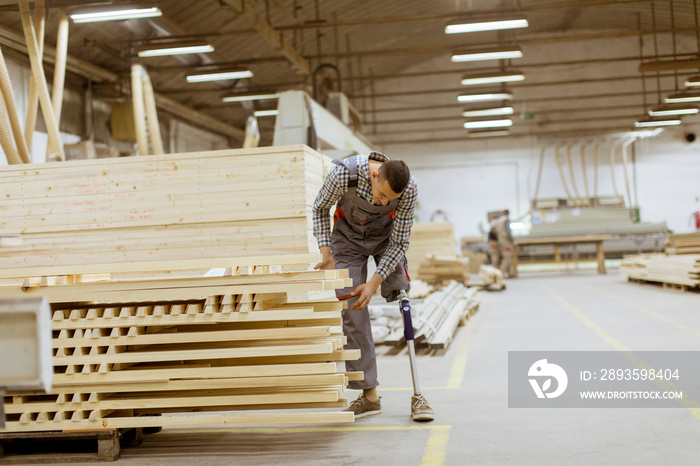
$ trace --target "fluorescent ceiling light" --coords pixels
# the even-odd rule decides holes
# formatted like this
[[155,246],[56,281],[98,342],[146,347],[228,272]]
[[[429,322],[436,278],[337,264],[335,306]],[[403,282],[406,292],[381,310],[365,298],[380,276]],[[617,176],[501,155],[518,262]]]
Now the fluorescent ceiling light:
[[451,58],[451,62],[458,62],[481,61],[490,60],[507,59],[520,58],[523,56],[521,50],[515,46],[510,48],[502,49],[479,50],[459,52],[454,53]]
[[162,14],[161,10],[155,7],[134,8],[133,5],[126,8],[115,5],[110,10],[104,9],[91,11],[83,10],[83,13],[78,12],[70,15],[71,19],[76,23],[82,23],[134,19],[161,16]]
[[510,135],[510,131],[506,129],[507,130],[490,130],[470,131],[467,133],[467,137],[472,138],[497,137],[500,136],[506,136]]
[[524,76],[521,72],[517,72],[504,73],[495,73],[475,75],[464,75],[460,83],[463,85],[476,85],[510,82],[524,81]]
[[700,76],[693,76],[686,79],[685,86],[688,87],[693,87],[700,86]]
[[474,102],[494,100],[507,100],[512,99],[512,94],[506,93],[489,93],[485,94],[461,95],[458,96],[458,102]]
[[529,24],[526,18],[521,17],[516,18],[490,19],[472,19],[460,21],[454,21],[448,24],[445,28],[445,34],[451,34],[477,32],[498,30],[522,28],[528,27]]
[[648,112],[650,116],[662,116],[685,115],[691,115],[699,113],[700,111],[699,107],[687,106],[679,106],[674,108],[672,107],[659,107],[649,110]]
[[646,127],[671,126],[678,125],[682,124],[680,119],[668,119],[666,120],[643,120],[635,122],[635,127],[641,128]]
[[700,94],[675,94],[665,98],[665,103],[679,103],[696,102],[700,102]]
[[465,110],[462,114],[462,116],[467,117],[482,117],[491,116],[510,115],[514,113],[513,107],[499,107],[495,108],[491,108],[470,110]]
[[270,110],[260,110],[254,111],[254,115],[257,117],[272,116],[277,116],[279,112],[278,109],[272,109]]
[[156,45],[145,46],[137,48],[138,57],[150,57],[202,53],[209,53],[214,51],[214,47],[202,41],[198,41],[194,42],[187,42],[167,43]]
[[467,129],[476,129],[493,128],[497,128],[510,127],[513,123],[511,119],[502,119],[498,120],[491,120],[477,121],[465,122],[463,126]]
[[251,70],[237,70],[235,71],[222,71],[189,75],[186,78],[188,83],[194,83],[227,80],[250,78],[254,76]]
[[260,93],[258,94],[242,94],[225,96],[222,98],[222,102],[230,103],[231,102],[253,101],[256,100],[265,100],[278,98],[279,94],[275,93]]

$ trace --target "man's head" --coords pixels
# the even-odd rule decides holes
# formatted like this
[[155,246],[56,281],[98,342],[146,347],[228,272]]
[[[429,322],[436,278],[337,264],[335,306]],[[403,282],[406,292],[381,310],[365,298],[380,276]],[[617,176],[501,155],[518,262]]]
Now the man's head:
[[386,205],[391,201],[398,198],[406,188],[410,179],[410,172],[407,166],[403,161],[397,160],[390,160],[383,163],[378,170],[371,173],[372,188],[375,203]]

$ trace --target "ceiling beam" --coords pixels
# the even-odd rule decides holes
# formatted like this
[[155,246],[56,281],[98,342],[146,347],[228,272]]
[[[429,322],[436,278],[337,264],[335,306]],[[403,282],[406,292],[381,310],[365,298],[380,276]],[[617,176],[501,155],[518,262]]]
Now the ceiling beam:
[[281,53],[303,76],[311,76],[311,67],[308,61],[290,44],[284,41],[282,34],[274,29],[266,20],[257,13],[253,7],[248,4],[246,0],[221,0],[225,3],[233,7],[236,12],[244,15],[250,19],[253,23],[255,28],[270,45]]
[[[243,141],[245,134],[244,130],[212,117],[182,104],[160,93],[155,93],[156,103],[158,107],[196,125],[233,138],[239,141]],[[111,71],[104,69],[86,61],[68,55],[66,67],[68,71],[89,80],[99,83],[119,83],[119,75]],[[28,54],[27,48],[23,34],[5,26],[0,25],[0,45],[4,46],[26,55]],[[51,65],[55,64],[56,49],[49,44],[45,44],[43,57],[45,62]]]

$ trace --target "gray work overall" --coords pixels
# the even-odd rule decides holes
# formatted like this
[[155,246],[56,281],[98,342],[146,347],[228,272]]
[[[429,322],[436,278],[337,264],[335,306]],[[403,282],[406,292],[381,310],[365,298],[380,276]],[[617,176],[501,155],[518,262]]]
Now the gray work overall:
[[[335,291],[338,296],[350,295],[354,288],[367,282],[367,264],[369,256],[373,256],[378,265],[388,245],[393,227],[393,213],[399,203],[399,199],[394,200],[385,205],[375,205],[359,196],[356,192],[358,172],[356,158],[352,157],[345,160],[336,159],[332,162],[345,166],[349,171],[348,191],[338,200],[334,217],[334,225],[331,241],[332,254],[337,269],[348,269],[354,286]],[[346,371],[364,371],[364,381],[350,381],[349,388],[356,389],[369,389],[378,386],[375,350],[370,323],[370,316],[366,307],[361,310],[350,309],[359,297],[348,299],[348,308],[343,311],[344,332],[347,337],[346,349],[361,349],[360,359],[356,361],[346,361]],[[411,285],[405,256],[397,265],[395,270],[381,283],[381,294],[388,302],[395,300],[400,290],[409,291]]]

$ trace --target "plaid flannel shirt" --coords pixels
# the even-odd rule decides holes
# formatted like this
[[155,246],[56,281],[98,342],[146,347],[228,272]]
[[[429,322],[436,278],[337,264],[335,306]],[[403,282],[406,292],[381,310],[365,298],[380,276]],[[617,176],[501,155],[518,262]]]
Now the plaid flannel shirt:
[[[400,197],[395,213],[389,244],[377,267],[376,272],[384,279],[394,271],[400,259],[404,257],[409,245],[410,235],[418,193],[416,179],[411,175],[408,185]],[[349,172],[343,165],[335,165],[326,178],[313,205],[313,231],[320,247],[331,246],[331,238],[330,209],[348,191]],[[358,176],[358,184],[355,193],[372,204],[373,198],[368,161],[371,160],[385,162],[389,159],[383,154],[373,151],[369,156],[357,156]]]

